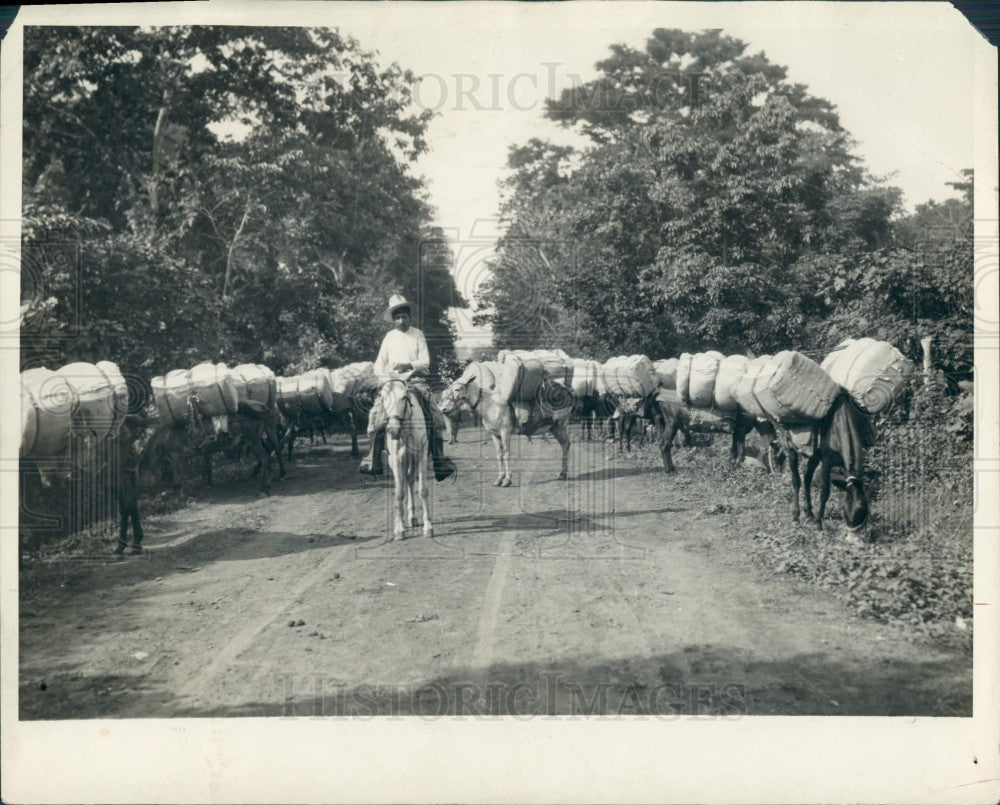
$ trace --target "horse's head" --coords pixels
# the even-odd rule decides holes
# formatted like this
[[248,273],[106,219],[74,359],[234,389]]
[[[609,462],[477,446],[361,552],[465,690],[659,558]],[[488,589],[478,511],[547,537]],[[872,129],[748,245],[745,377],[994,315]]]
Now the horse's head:
[[388,417],[387,432],[393,439],[398,439],[400,435],[406,402],[408,398],[408,388],[405,382],[401,380],[390,380],[384,384],[381,394],[383,408]]

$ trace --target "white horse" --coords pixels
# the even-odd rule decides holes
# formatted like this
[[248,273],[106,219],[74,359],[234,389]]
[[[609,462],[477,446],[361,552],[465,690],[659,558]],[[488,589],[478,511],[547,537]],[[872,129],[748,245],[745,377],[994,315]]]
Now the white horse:
[[420,402],[415,393],[402,380],[391,380],[382,388],[381,399],[388,418],[386,436],[386,451],[388,455],[388,464],[394,479],[395,523],[393,533],[393,540],[403,539],[406,526],[419,526],[415,511],[415,494],[419,494],[422,507],[424,536],[433,537],[433,531],[428,484],[430,458],[427,428]]
[[[445,416],[453,416],[465,403],[480,419],[484,428],[493,439],[499,465],[499,476],[494,482],[495,486],[509,487],[511,483],[509,460],[511,437],[519,432],[512,406],[496,396],[492,391],[481,386],[479,377],[471,364],[462,376],[443,391],[440,398],[440,407]],[[542,398],[533,402],[534,410],[527,430],[520,431],[529,436],[551,432],[562,448],[562,461],[558,480],[566,480],[568,476],[568,459],[570,443],[568,424],[572,409],[571,392],[555,383],[545,383]],[[563,395],[568,395],[565,401]]]

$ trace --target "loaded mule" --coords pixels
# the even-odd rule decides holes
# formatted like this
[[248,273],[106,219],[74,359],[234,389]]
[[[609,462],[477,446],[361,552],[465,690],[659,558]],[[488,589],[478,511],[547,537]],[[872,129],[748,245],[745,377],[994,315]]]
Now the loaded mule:
[[741,408],[725,413],[689,407],[681,402],[675,390],[659,389],[643,398],[630,398],[619,400],[616,415],[608,423],[611,439],[615,440],[615,419],[619,432],[619,451],[622,437],[628,446],[633,423],[639,418],[651,423],[657,433],[664,473],[675,472],[672,456],[672,449],[677,433],[683,433],[685,445],[691,445],[690,432],[709,433],[732,433],[730,457],[733,464],[742,463],[746,453],[746,437],[755,430],[767,445],[767,461],[762,462],[768,471],[781,467],[783,455],[773,424],[753,416]]
[[344,395],[334,392],[334,400],[332,410],[313,412],[301,410],[294,412],[285,412],[284,417],[287,422],[287,429],[284,435],[284,440],[287,444],[287,460],[292,461],[295,438],[308,436],[311,446],[318,434],[323,444],[327,444],[327,435],[336,432],[348,433],[351,438],[351,457],[360,456],[357,439],[359,430],[358,422],[366,421],[375,392],[371,391],[356,395]]
[[[843,490],[842,513],[849,532],[855,532],[865,524],[869,515],[869,502],[864,486],[864,449],[875,444],[875,431],[870,417],[857,406],[846,392],[841,392],[835,398],[830,410],[822,419],[803,425],[783,425],[776,422],[777,432],[788,458],[793,488],[792,520],[796,522],[800,520],[799,489],[802,484],[799,473],[799,457],[807,457],[804,479],[804,500],[807,520],[815,522],[818,530],[823,531],[823,519],[832,484]],[[814,474],[818,464],[822,466],[819,511],[814,515],[811,499],[811,487]],[[835,470],[842,472],[843,478],[832,476]]]
[[285,478],[285,469],[281,454],[279,432],[281,416],[276,405],[268,406],[253,400],[239,400],[236,415],[208,417],[200,411],[198,394],[191,394],[186,399],[187,421],[162,426],[152,435],[139,461],[140,478],[147,482],[161,481],[173,486],[179,491],[188,474],[187,468],[192,460],[200,460],[203,486],[212,487],[212,458],[215,453],[223,451],[236,456],[245,447],[257,461],[251,477],[260,477],[259,493],[266,494],[271,490],[271,452],[275,454],[279,468],[279,477]]
[[561,470],[557,479],[566,480],[568,476],[568,459],[570,443],[568,425],[572,407],[572,393],[564,387],[547,379],[542,381],[536,400],[517,411],[514,404],[505,402],[490,390],[482,388],[475,372],[467,369],[463,376],[446,388],[441,397],[442,412],[447,416],[459,410],[466,403],[480,418],[484,428],[494,441],[500,472],[493,485],[507,488],[512,484],[509,460],[511,439],[514,434],[529,436],[551,433],[559,443],[562,450]]

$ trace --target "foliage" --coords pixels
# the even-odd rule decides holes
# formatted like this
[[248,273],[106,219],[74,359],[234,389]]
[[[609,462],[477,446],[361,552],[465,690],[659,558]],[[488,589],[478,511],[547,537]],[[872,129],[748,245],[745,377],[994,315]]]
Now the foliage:
[[[431,113],[412,113],[413,75],[395,65],[381,70],[354,40],[327,29],[204,26],[168,28],[31,28],[26,31],[24,133],[25,263],[36,267],[38,292],[24,300],[34,325],[65,330],[70,312],[82,319],[80,338],[36,338],[22,357],[25,362],[63,362],[87,355],[134,362],[157,374],[194,358],[266,362],[279,372],[373,357],[385,328],[380,316],[389,293],[398,290],[420,299],[423,324],[437,354],[448,355],[454,346],[446,308],[465,305],[450,280],[450,254],[440,232],[429,228],[431,211],[408,165],[427,147],[423,135]],[[75,277],[61,276],[45,257],[53,242],[72,244],[81,257]],[[84,291],[81,310],[65,311],[67,289],[76,281]],[[63,300],[53,309],[46,299]]]

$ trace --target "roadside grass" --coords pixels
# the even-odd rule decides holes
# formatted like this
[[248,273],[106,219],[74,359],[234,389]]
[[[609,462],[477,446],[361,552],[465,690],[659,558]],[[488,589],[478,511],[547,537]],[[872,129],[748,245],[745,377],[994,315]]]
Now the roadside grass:
[[[933,456],[908,453],[905,461],[893,460],[893,445],[871,450],[869,489],[872,511],[868,525],[855,535],[848,532],[840,514],[841,492],[832,489],[822,533],[809,521],[791,522],[791,484],[788,469],[770,475],[757,466],[730,467],[728,435],[716,435],[709,446],[673,449],[679,476],[688,476],[687,492],[701,497],[708,503],[699,515],[724,521],[728,538],[726,561],[754,566],[822,588],[841,601],[856,616],[892,624],[912,634],[972,652],[972,601],[973,480],[971,454],[967,462],[931,460]],[[660,464],[656,447],[646,446],[639,450],[639,461]],[[759,455],[763,448],[754,435],[748,442],[749,453]],[[813,502],[818,500],[818,478],[814,482]],[[664,477],[665,490],[672,480]]]

